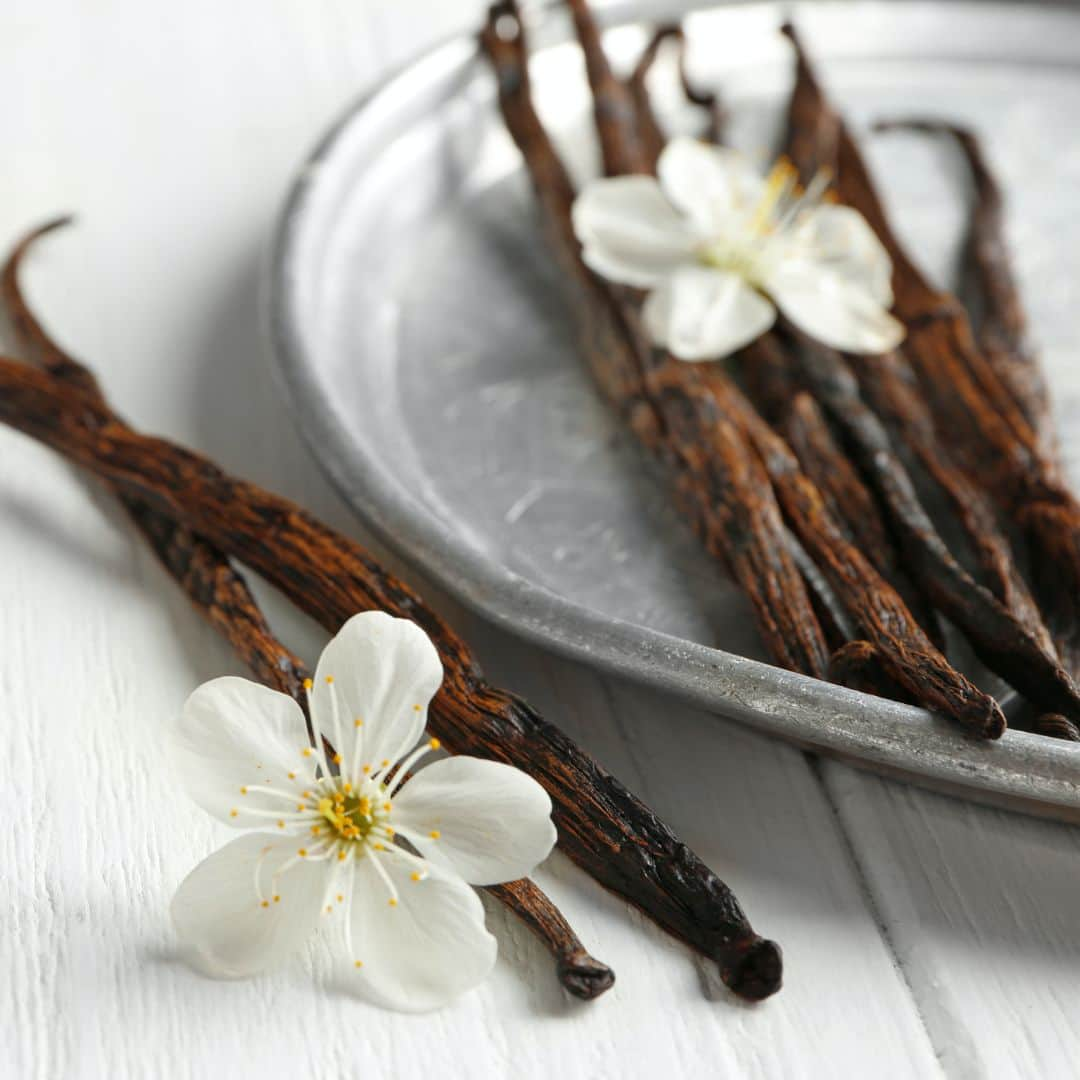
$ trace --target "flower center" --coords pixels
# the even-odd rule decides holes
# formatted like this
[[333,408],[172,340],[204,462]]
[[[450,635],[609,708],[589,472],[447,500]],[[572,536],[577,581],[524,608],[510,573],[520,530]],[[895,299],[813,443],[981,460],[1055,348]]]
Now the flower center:
[[386,797],[386,788],[383,784],[366,783],[359,793],[351,791],[351,784],[346,784],[320,797],[316,805],[319,813],[329,824],[337,839],[343,842],[365,844],[373,831],[379,836],[394,833],[388,827],[390,815],[390,804]]
[[768,269],[783,253],[790,242],[792,229],[803,214],[817,206],[825,196],[832,176],[828,169],[821,169],[805,190],[799,185],[797,169],[785,158],[781,158],[770,171],[759,199],[746,216],[738,215],[724,231],[701,244],[696,253],[700,262],[713,268],[736,274],[754,286],[760,286],[768,276]]

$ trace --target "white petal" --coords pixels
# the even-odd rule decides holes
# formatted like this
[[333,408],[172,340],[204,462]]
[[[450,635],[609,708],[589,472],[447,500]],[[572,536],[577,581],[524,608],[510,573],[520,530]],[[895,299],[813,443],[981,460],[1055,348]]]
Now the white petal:
[[393,826],[428,860],[460,875],[475,886],[495,884],[527,876],[549,855],[556,840],[556,831],[551,819],[551,801],[542,786],[519,770],[504,764],[457,755],[432,763],[409,780],[393,800]]
[[368,856],[357,863],[351,914],[351,929],[355,956],[350,958],[353,977],[359,993],[374,1003],[403,1011],[420,1012],[438,1008],[482,982],[493,969],[497,951],[496,941],[484,926],[483,907],[476,893],[459,879],[431,865],[424,880],[412,880],[417,865],[386,853],[379,862],[389,875],[397,891],[398,904],[390,906],[388,890]]
[[222,977],[237,977],[255,974],[282,962],[302,944],[314,928],[323,901],[327,864],[301,859],[275,879],[282,867],[297,854],[297,840],[266,834],[254,833],[239,837],[204,860],[180,884],[171,906],[171,914],[181,942],[194,949],[201,966],[207,973]]
[[860,284],[883,308],[890,308],[893,302],[891,259],[886,249],[864,217],[853,208],[835,205],[823,205],[802,216],[791,236],[801,256],[817,263],[824,269],[852,284]]
[[697,229],[712,236],[735,217],[744,218],[760,200],[764,190],[764,182],[745,157],[734,150],[708,145],[694,138],[680,136],[670,140],[661,154],[656,168],[663,192],[673,204],[693,221]]
[[770,275],[766,284],[770,294],[785,316],[806,333],[832,348],[859,354],[881,354],[899,346],[905,335],[905,329],[878,301],[866,283],[854,283],[841,276],[827,272],[810,262],[797,262],[789,259],[781,262]]
[[575,201],[572,213],[574,230],[583,248],[583,260],[596,272],[609,280],[641,288],[650,287],[670,274],[675,267],[691,258],[695,238],[686,223],[664,196],[654,178],[643,176],[626,176],[593,181],[585,187]]
[[[305,758],[302,751],[310,745],[303,712],[291,697],[245,679],[227,676],[203,684],[189,696],[176,722],[169,729],[170,756],[179,777],[193,799],[206,810],[228,824],[241,827],[265,826],[265,819],[245,813],[250,810],[292,810],[296,795],[314,776],[313,758]],[[283,792],[280,796],[250,790],[243,795],[243,787],[268,786]],[[287,778],[290,771],[296,774],[295,781]]]
[[[383,760],[395,761],[417,743],[426,726],[428,705],[443,680],[443,670],[436,649],[424,631],[413,622],[373,610],[351,617],[327,646],[320,657],[310,699],[312,713],[324,737],[329,738],[342,755],[345,768],[350,768],[359,739],[359,764],[371,764],[377,768]],[[336,698],[337,724],[334,720],[334,706]]]
[[700,266],[682,269],[648,297],[643,309],[644,320],[655,343],[668,349],[680,359],[692,361],[721,359],[754,340],[770,328],[775,318],[773,305],[737,275]]

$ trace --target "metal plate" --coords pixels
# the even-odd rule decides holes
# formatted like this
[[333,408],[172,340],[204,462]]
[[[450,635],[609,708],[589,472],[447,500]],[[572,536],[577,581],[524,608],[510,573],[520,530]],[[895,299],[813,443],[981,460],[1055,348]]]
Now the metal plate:
[[[280,372],[308,443],[339,489],[379,536],[470,605],[507,629],[604,670],[643,682],[769,733],[876,770],[985,801],[1080,821],[1080,747],[1013,732],[995,745],[976,743],[924,712],[783,671],[765,662],[747,605],[702,551],[674,510],[656,475],[600,402],[575,353],[574,334],[517,155],[495,112],[491,76],[464,37],[437,49],[349,111],[307,163],[282,214],[271,266],[269,316]],[[1061,424],[1079,451],[1080,221],[1069,200],[1080,185],[1080,149],[1070,142],[1080,104],[1080,13],[1065,7],[999,4],[868,2],[738,5],[690,14],[691,69],[701,81],[720,85],[733,114],[733,142],[764,153],[776,138],[793,64],[776,30],[785,11],[794,13],[834,95],[860,130],[874,115],[943,112],[980,127],[1012,198],[1014,240],[1026,297],[1056,386]],[[955,156],[928,140],[894,137],[869,141],[871,160],[928,270],[950,281],[964,214]],[[579,179],[593,172],[596,156],[581,61],[561,13],[548,13],[533,30],[537,104]],[[600,5],[614,60],[629,65],[645,38],[641,21],[686,14],[687,6],[669,3]],[[657,71],[657,92],[671,124],[691,124],[671,79]]]

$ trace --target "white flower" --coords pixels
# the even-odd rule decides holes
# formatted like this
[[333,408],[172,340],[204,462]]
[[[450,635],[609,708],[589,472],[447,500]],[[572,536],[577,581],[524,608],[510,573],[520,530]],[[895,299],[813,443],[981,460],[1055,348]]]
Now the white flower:
[[651,291],[642,312],[652,340],[685,361],[720,360],[770,329],[776,317],[775,304],[791,322],[826,345],[853,353],[882,353],[900,344],[905,330],[887,311],[893,304],[890,257],[864,218],[853,209],[820,201],[828,180],[822,174],[804,193],[798,190],[794,167],[783,161],[763,180],[739,153],[682,136],[669,141],[658,161],[658,179],[637,175],[595,180],[584,188],[573,206],[573,223],[587,266],[613,282]]
[[[206,859],[180,885],[171,908],[180,937],[196,950],[204,968],[222,977],[255,974],[288,957],[320,923],[340,925],[349,975],[362,995],[377,1003],[414,1012],[434,1008],[478,984],[493,967],[497,944],[485,928],[481,901],[470,886],[524,878],[548,855],[555,841],[549,797],[535,781],[510,766],[458,755],[436,761],[405,780],[419,758],[439,744],[433,739],[415,748],[425,729],[428,705],[444,675],[434,645],[414,623],[371,611],[351,618],[324,650],[308,694],[316,746],[312,747],[301,708],[289,697],[239,677],[218,678],[192,693],[170,737],[180,776],[194,799],[217,819],[247,832]],[[321,734],[337,751],[332,763],[325,759]]]

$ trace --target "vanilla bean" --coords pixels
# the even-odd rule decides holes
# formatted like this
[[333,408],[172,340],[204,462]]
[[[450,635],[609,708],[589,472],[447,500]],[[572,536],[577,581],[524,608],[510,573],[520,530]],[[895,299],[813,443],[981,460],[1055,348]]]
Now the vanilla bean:
[[[239,655],[261,681],[305,703],[301,685],[306,674],[302,661],[277,641],[244,580],[222,552],[167,515],[155,511],[133,495],[118,493],[126,512],[153,551],[203,615],[224,635]],[[62,383],[81,389],[104,407],[104,400],[94,374],[59,347],[44,329],[25,300],[19,284],[19,270],[26,253],[38,239],[70,223],[71,218],[62,217],[35,229],[17,243],[0,273],[0,294],[20,351]]]
[[755,934],[732,893],[655,815],[565,735],[513,695],[487,684],[466,645],[434,611],[355,542],[333,531],[295,504],[226,474],[207,459],[164,440],[139,435],[118,422],[89,395],[16,361],[0,359],[0,420],[50,446],[163,513],[180,520],[277,586],[299,607],[333,633],[356,611],[376,609],[415,621],[434,640],[446,674],[429,713],[430,726],[451,752],[473,754],[514,765],[535,778],[551,795],[560,848],[602,884],[636,905],[659,925],[715,961],[728,987],[754,1001],[777,991],[782,973],[779,947]]
[[919,703],[952,718],[977,735],[996,739],[1006,730],[1005,718],[996,702],[950,666],[911,615],[898,593],[882,578],[859,549],[850,543],[833,520],[817,488],[802,472],[794,453],[757,413],[730,379],[717,373],[711,382],[721,410],[743,429],[759,453],[789,521],[860,632],[874,647],[883,672]]
[[614,986],[615,974],[609,967],[593,958],[586,950],[561,912],[529,878],[486,887],[487,892],[506,906],[528,926],[545,945],[555,958],[557,974],[561,985],[570,993],[583,1000],[592,1000]]
[[777,334],[768,334],[744,351],[743,368],[752,397],[792,448],[804,472],[817,486],[837,524],[901,596],[916,621],[939,650],[945,652],[944,632],[931,604],[902,568],[899,555],[874,495],[867,488],[853,463],[836,441],[826,419],[813,396],[801,388],[787,354],[788,347]]
[[[309,673],[304,664],[275,637],[248,586],[223,553],[168,516],[117,490],[118,497],[139,531],[200,613],[221,632],[260,681],[293,697],[307,715],[307,697],[303,684]],[[485,889],[515,913],[540,939],[554,958],[560,983],[571,993],[582,999],[593,999],[614,984],[614,972],[590,956],[561,913],[541,889],[528,878]],[[28,233],[15,247],[0,273],[0,293],[19,348],[54,377],[86,392],[104,410],[109,410],[94,373],[61,348],[41,324],[23,296],[19,280],[20,264],[33,244],[40,238],[71,221],[62,217]]]
[[[719,414],[703,373],[689,367],[681,383],[657,385],[652,375],[655,361],[636,320],[636,312],[583,265],[570,216],[575,191],[532,106],[523,34],[514,3],[495,4],[481,40],[495,69],[504,121],[523,154],[538,200],[551,249],[566,277],[582,333],[582,351],[599,386],[642,443],[671,468],[673,492],[711,554],[723,564],[751,602],[759,632],[775,661],[787,668],[822,677],[827,666],[828,649],[802,577],[787,548],[781,514],[759,461],[736,429]],[[634,144],[625,140],[618,125],[609,122],[607,138],[613,165],[634,157]],[[603,57],[593,59],[589,71],[600,69]]]
[[868,357],[850,366],[841,355],[787,326],[805,383],[845,436],[849,450],[878,495],[902,551],[906,569],[939,610],[965,633],[983,662],[1042,708],[1080,718],[1080,691],[1043,638],[1007,608],[995,594],[979,583],[960,565],[938,533],[920,501],[912,481],[879,417],[864,402],[852,367],[872,364]]
[[[662,402],[691,392],[711,398],[714,428],[731,423],[755,449],[787,518],[847,614],[878,649],[887,671],[922,703],[949,716],[977,734],[995,739],[1005,730],[1005,719],[996,703],[952,668],[919,626],[899,596],[843,534],[826,511],[820,494],[800,469],[789,449],[757,414],[721,369],[683,364],[671,357],[655,358],[644,383],[653,400]],[[630,133],[619,132],[613,123],[607,134],[608,144],[616,148],[619,156],[605,162],[609,171],[617,170],[618,160],[631,161],[635,143]],[[634,335],[634,299],[623,289],[612,292],[622,309],[624,327],[637,354],[650,351]],[[516,123],[522,135],[517,139],[527,159],[539,152],[524,136],[538,137],[507,105],[504,97],[504,114],[513,134]],[[695,437],[701,454],[712,450],[708,428],[687,428],[687,439]],[[583,49],[598,49],[598,35],[583,32],[583,16],[576,20]],[[547,170],[535,169],[534,181],[543,202],[554,198],[535,177],[547,178]],[[603,71],[603,56],[586,63],[589,73]],[[515,95],[527,95],[527,84],[510,78]],[[593,91],[598,97],[603,87],[594,83]],[[488,51],[499,51],[498,43],[491,44]]]
[[[603,49],[599,31],[588,8],[587,0],[564,0],[572,18],[585,60],[587,76],[593,91],[594,113],[605,171],[610,175],[643,171],[644,148],[638,142],[636,135],[626,135],[634,130],[635,104],[630,89],[613,73]],[[516,20],[517,9],[503,13]]]
[[1024,308],[1016,282],[1005,232],[1004,195],[984,155],[978,136],[968,128],[938,120],[915,118],[877,122],[874,131],[908,130],[950,136],[961,149],[971,177],[974,196],[962,255],[962,292],[970,313],[974,309],[979,348],[1001,384],[1037,435],[1043,452],[1053,460],[1056,452],[1048,386],[1040,363],[1030,346]]
[[891,679],[883,663],[879,649],[867,640],[856,639],[849,642],[835,652],[830,659],[829,672],[830,681],[854,690],[904,703],[914,704],[915,700],[905,689]]
[[951,294],[932,288],[894,235],[858,147],[838,115],[829,106],[792,27],[785,27],[798,52],[798,70],[789,123],[793,144],[807,135],[794,130],[806,120],[806,131],[823,133],[818,149],[796,165],[808,167],[822,156],[820,146],[835,147],[836,188],[841,200],[865,215],[893,258],[896,313],[909,331],[903,348],[934,416],[939,435],[1025,537],[1029,545],[1038,598],[1063,655],[1072,659],[1080,650],[1080,503],[1062,482],[1052,461],[1046,457],[1037,435],[989,362],[976,346],[964,309]]
[[686,64],[686,41],[684,32],[679,25],[667,25],[657,29],[642,53],[633,72],[626,82],[635,108],[637,134],[644,162],[649,171],[654,171],[656,163],[666,141],[666,137],[653,109],[647,86],[647,79],[663,44],[670,41],[677,45],[679,81],[684,97],[707,112],[709,122],[703,137],[709,142],[718,142],[722,136],[725,114],[716,94],[696,88],[689,79]]

